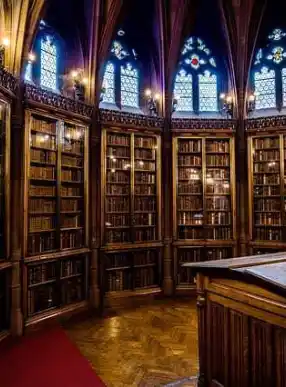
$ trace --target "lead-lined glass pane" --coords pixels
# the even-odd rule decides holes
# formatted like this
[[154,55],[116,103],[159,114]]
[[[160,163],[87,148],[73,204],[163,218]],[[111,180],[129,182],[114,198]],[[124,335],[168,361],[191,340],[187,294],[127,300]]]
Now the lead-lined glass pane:
[[217,78],[215,74],[210,75],[210,73],[206,71],[204,75],[203,74],[199,74],[199,108],[200,111],[211,111],[213,112],[218,110],[217,89]]
[[49,37],[41,40],[41,87],[49,88],[55,90],[57,89],[57,50],[55,45],[51,41]]
[[276,106],[275,82],[275,74],[274,70],[270,70],[269,71],[267,67],[263,67],[261,72],[255,72],[254,77],[255,88],[256,98],[256,109],[275,108]]
[[103,94],[102,102],[111,103],[115,104],[115,78],[114,67],[113,63],[109,62],[106,67],[104,76],[103,81],[103,87],[105,88],[105,92]]
[[121,104],[122,106],[126,106],[138,108],[139,106],[139,87],[138,70],[134,68],[132,68],[131,64],[127,64],[127,67],[121,66]]
[[177,75],[175,81],[174,92],[174,96],[177,100],[177,111],[193,111],[193,100],[192,95],[193,91],[192,86],[192,76],[191,74],[187,74],[185,70],[181,70]]

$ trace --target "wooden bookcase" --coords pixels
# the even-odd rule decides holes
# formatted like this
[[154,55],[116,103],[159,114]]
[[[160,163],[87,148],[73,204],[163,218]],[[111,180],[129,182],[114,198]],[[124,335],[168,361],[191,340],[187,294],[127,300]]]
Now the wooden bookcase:
[[25,167],[24,196],[24,219],[23,252],[25,264],[24,277],[25,290],[24,313],[27,318],[31,317],[38,313],[85,300],[87,293],[87,275],[86,270],[88,262],[88,203],[88,133],[87,126],[78,121],[74,121],[32,110],[27,110],[25,116],[25,146],[24,163]]
[[249,231],[250,243],[253,253],[263,252],[266,253],[285,250],[286,246],[286,222],[285,213],[286,173],[285,168],[286,134],[282,133],[271,133],[260,135],[251,135],[248,139],[248,146],[249,194]]
[[194,285],[193,278],[187,268],[182,267],[182,263],[229,258],[233,256],[236,242],[235,189],[235,174],[234,139],[230,136],[197,136],[186,135],[173,137],[173,226],[173,234],[175,251],[174,268],[174,275],[177,288],[188,288]]
[[160,172],[161,162],[160,152],[161,148],[161,141],[160,136],[150,133],[133,132],[128,130],[104,129],[102,135],[102,163],[101,200],[102,204],[101,223],[102,252],[101,257],[101,284],[103,292],[111,295],[117,292],[132,291],[143,289],[151,289],[160,286],[161,278],[161,254],[159,246],[161,246],[161,176]]

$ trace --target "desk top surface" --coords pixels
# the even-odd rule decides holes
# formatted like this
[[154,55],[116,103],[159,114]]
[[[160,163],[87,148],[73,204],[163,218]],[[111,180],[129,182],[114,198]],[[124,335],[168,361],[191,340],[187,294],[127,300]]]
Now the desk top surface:
[[260,282],[269,284],[286,291],[286,252],[280,252],[280,253],[260,255],[229,259],[214,261],[190,263],[184,264],[184,266],[189,267],[196,273],[198,272],[215,273],[227,273],[235,275],[235,273],[242,275],[246,278],[251,279],[256,279]]

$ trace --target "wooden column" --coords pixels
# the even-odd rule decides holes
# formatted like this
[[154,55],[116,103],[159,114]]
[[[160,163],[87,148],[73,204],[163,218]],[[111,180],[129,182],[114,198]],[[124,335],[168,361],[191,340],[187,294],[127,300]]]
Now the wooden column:
[[11,125],[11,150],[10,154],[11,176],[11,218],[10,222],[11,228],[11,260],[12,264],[11,305],[11,334],[14,336],[20,336],[23,332],[23,317],[21,307],[21,242],[23,226],[23,218],[21,215],[21,209],[23,208],[22,193],[23,172],[22,163],[22,156],[24,148],[24,112],[22,103],[23,99],[23,85],[22,85],[12,106]]
[[99,268],[100,233],[100,223],[101,210],[100,197],[101,199],[100,190],[100,178],[101,158],[100,145],[101,147],[100,128],[96,116],[97,113],[95,111],[93,122],[91,126],[90,141],[90,146],[89,151],[90,155],[89,159],[90,165],[90,208],[90,241],[91,249],[90,272],[90,303],[92,308],[99,308],[100,304],[100,291],[98,286]]
[[[241,108],[242,112],[240,112],[239,117],[237,122],[236,139],[236,169],[237,205],[238,239],[238,255],[243,256],[247,255],[248,241],[247,233],[248,227],[247,221],[248,207],[248,189],[247,156],[248,158],[247,151],[245,129],[244,121],[243,117],[244,97],[244,90],[238,90],[239,105]],[[249,216],[253,216],[250,213]]]
[[163,282],[163,287],[164,295],[169,296],[173,295],[174,287],[174,283],[172,274],[173,272],[173,260],[172,237],[172,167],[172,141],[170,120],[165,119],[165,122],[163,135],[162,148],[162,178],[163,190],[162,188],[163,196],[163,212],[164,216],[163,237],[164,249],[163,253],[164,265],[163,271],[164,275]]

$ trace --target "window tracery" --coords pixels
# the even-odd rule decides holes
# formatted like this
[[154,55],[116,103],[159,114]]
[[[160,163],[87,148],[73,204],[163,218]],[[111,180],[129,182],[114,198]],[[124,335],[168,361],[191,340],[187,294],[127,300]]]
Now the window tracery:
[[284,106],[286,106],[286,58],[286,33],[277,27],[268,36],[268,44],[263,48],[259,48],[255,57],[252,73],[252,82],[256,97],[255,104],[255,109],[257,110],[273,108],[277,108],[279,111]]
[[176,111],[188,112],[218,112],[218,97],[219,89],[218,85],[217,66],[216,60],[211,54],[211,52],[202,39],[194,37],[190,37],[185,43],[181,52],[181,59],[179,65],[179,70],[175,78],[174,89],[174,98],[178,101]]
[[102,102],[114,104],[118,103],[122,107],[139,108],[139,90],[140,76],[138,67],[136,62],[137,58],[137,53],[133,48],[130,52],[125,45],[122,39],[125,34],[123,30],[119,30],[117,39],[113,41],[110,52],[110,58],[105,70],[103,81],[103,85]]

